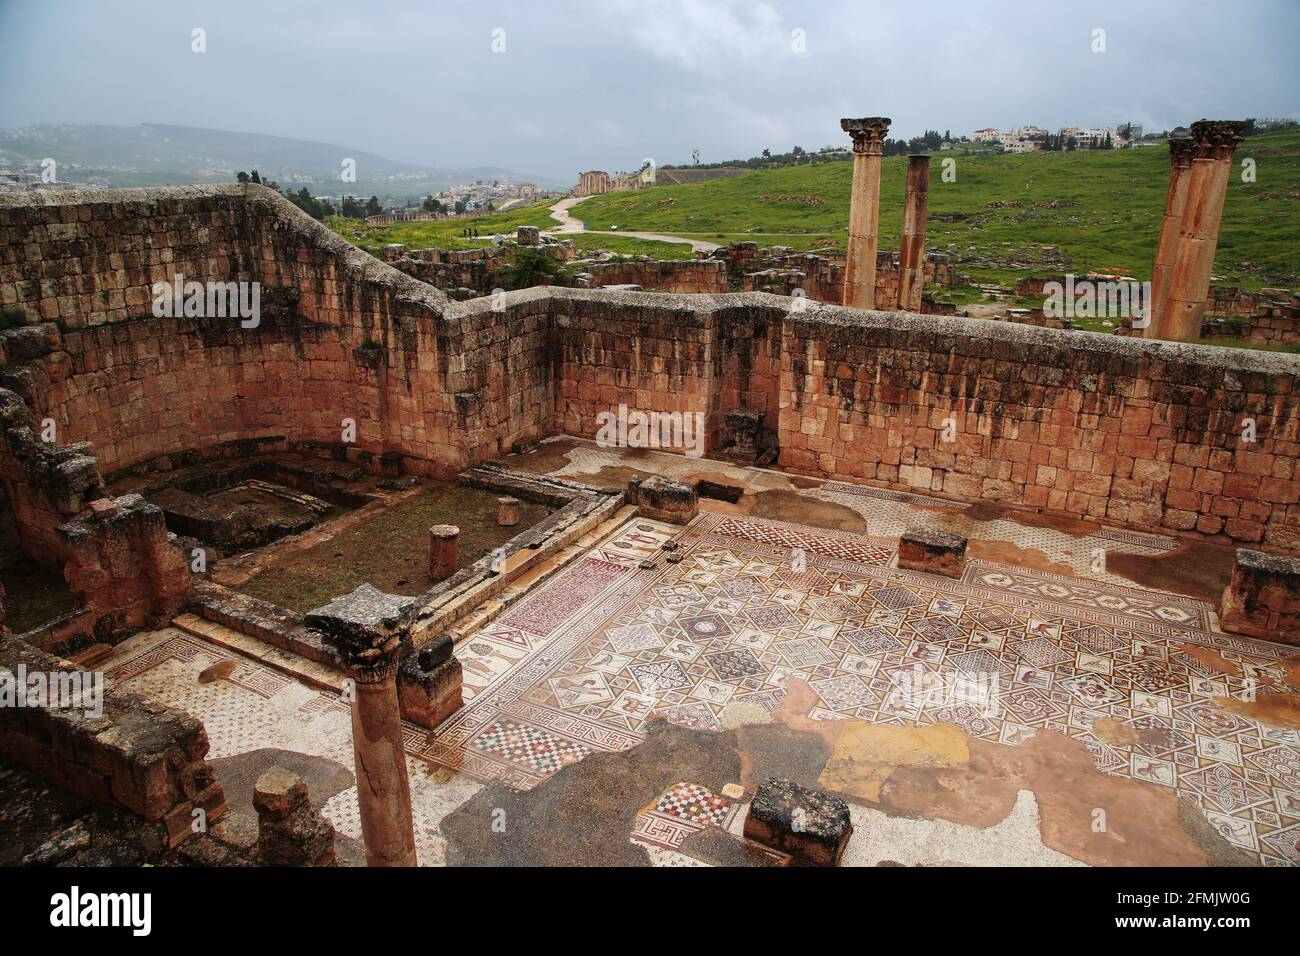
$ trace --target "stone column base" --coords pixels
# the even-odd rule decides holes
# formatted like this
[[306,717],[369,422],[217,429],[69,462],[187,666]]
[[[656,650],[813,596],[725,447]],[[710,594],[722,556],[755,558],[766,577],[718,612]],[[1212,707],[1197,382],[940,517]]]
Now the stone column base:
[[1220,614],[1220,625],[1224,631],[1268,640],[1300,645],[1300,559],[1238,548],[1231,581],[1223,596]]
[[628,492],[629,503],[637,506],[644,517],[679,524],[686,524],[698,514],[698,491],[694,485],[664,478],[657,475],[645,480],[633,479],[629,481]]
[[433,729],[463,706],[462,686],[463,672],[461,662],[453,656],[453,641],[447,634],[439,634],[403,660],[398,670],[398,695],[401,714],[404,719],[428,728]]

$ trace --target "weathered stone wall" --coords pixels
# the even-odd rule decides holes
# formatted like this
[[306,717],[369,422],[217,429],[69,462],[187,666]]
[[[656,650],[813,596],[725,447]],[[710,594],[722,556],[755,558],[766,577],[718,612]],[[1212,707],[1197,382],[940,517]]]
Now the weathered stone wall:
[[554,430],[594,439],[598,426],[597,415],[626,405],[629,410],[673,412],[699,412],[707,417],[716,410],[711,359],[713,300],[701,297],[680,297],[649,293],[556,291],[550,292],[554,318],[554,379],[556,390]]
[[644,290],[675,294],[714,294],[727,292],[729,287],[726,266],[719,260],[654,260],[627,259],[618,261],[585,263],[580,265],[586,280],[579,276],[577,287],[601,287],[613,285],[640,285]]
[[[1225,286],[1210,286],[1205,317],[1200,337],[1207,340],[1239,338],[1252,343],[1268,345],[1288,345],[1300,343],[1300,294],[1284,289],[1266,289],[1256,292]],[[1065,285],[1066,277],[1062,275],[1053,277],[1026,277],[1017,282],[1013,292],[1020,297],[1046,297],[1045,284],[1056,282]],[[1116,319],[1116,334],[1127,336],[1142,336],[1129,319]],[[1042,308],[1028,310],[1041,318]],[[1045,324],[1031,319],[1031,324]]]
[[[58,321],[0,333],[6,359],[0,385],[25,389],[36,412],[56,419],[63,441],[93,440],[96,455],[116,468],[189,447],[269,435],[337,444],[343,417],[359,425],[355,453],[401,459],[405,471],[446,474],[555,431],[592,437],[598,412],[618,409],[701,412],[706,416],[711,451],[726,443],[723,415],[741,405],[763,409],[787,468],[971,500],[986,499],[1157,529],[1180,529],[1291,548],[1300,536],[1295,356],[1181,346],[1003,324],[813,307],[791,313],[792,300],[762,294],[699,296],[548,288],[459,303],[360,252],[266,189],[239,187],[57,195],[46,208],[29,197],[0,199],[0,297]],[[205,280],[255,276],[270,291],[262,327],[244,331],[233,321],[153,319],[145,305],[115,307],[114,291],[134,303],[178,261]],[[1239,445],[1243,417],[1255,417],[1259,442]],[[953,448],[936,438],[948,416],[958,420]]]
[[[1202,328],[1201,337],[1210,340],[1226,337],[1240,337],[1255,343],[1271,345],[1292,345],[1300,342],[1300,294],[1286,290],[1271,289],[1253,293],[1229,287],[1211,287],[1211,297],[1207,311],[1209,316]],[[1217,320],[1218,316],[1230,317],[1231,321],[1225,322]]]
[[[1150,528],[1193,531],[1290,548],[1300,545],[1300,482],[1295,466],[1300,448],[1300,409],[1294,395],[1299,362],[1291,356],[1130,340],[1082,333],[949,319],[828,309],[787,318],[781,384],[781,463],[794,470],[862,479],[968,501],[984,499]],[[1250,445],[1241,440],[1246,418],[1254,419],[1258,441]],[[954,442],[941,440],[947,418],[955,422]]]
[[0,388],[0,477],[10,509],[5,522],[17,540],[15,553],[63,575],[81,604],[88,609],[95,638],[109,642],[141,627],[162,621],[180,606],[189,587],[189,569],[184,555],[170,542],[161,511],[136,494],[113,499],[108,496],[96,462],[87,444],[67,445],[44,441],[27,405],[18,394]]
[[783,313],[749,307],[720,308],[714,315],[713,332],[713,378],[717,385],[709,423],[710,449],[717,450],[724,448],[729,440],[723,419],[727,412],[742,407],[764,412],[764,428],[775,431],[779,414]]
[[[474,330],[449,328],[442,320],[445,296],[360,252],[269,190],[252,186],[57,193],[52,197],[5,197],[0,204],[0,300],[58,323],[15,330],[31,338],[36,327],[48,341],[40,350],[26,342],[17,364],[6,341],[7,373],[23,364],[34,412],[54,418],[62,441],[94,439],[101,469],[109,472],[186,448],[269,435],[296,441],[340,443],[345,418],[356,422],[356,449],[373,458],[405,450],[417,460],[412,469],[453,471],[467,463],[464,450],[478,439],[463,432],[466,387],[447,378],[461,371],[440,343]],[[263,312],[258,328],[244,329],[238,319],[154,318],[151,285],[177,274],[190,281],[261,281]]]
[[[102,687],[102,715],[92,717],[85,709],[42,706],[0,706],[0,753],[29,768],[52,783],[94,803],[120,806],[147,820],[163,822],[172,846],[191,836],[195,809],[203,811],[206,823],[215,823],[227,810],[224,793],[205,757],[210,745],[202,723],[186,713],[148,701],[132,693]],[[0,635],[0,668],[14,674],[49,674],[80,670],[69,662],[43,653],[20,640]]]
[[[837,305],[844,300],[845,254],[836,252],[802,253],[783,246],[760,247],[754,242],[732,243],[714,252],[714,257],[726,262],[732,282],[747,291],[759,291],[782,295],[792,294],[794,289],[802,289],[807,298],[822,303]],[[892,308],[898,302],[901,265],[896,252],[885,250],[877,253],[875,302]],[[952,285],[956,278],[950,257],[938,252],[925,255],[924,280],[925,284]]]

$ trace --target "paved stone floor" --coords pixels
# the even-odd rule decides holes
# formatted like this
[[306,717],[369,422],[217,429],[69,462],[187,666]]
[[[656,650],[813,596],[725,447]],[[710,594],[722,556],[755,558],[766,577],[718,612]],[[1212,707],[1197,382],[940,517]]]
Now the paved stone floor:
[[[819,483],[799,488],[780,475],[664,456],[638,457],[638,468],[734,472],[750,489],[786,485],[797,495],[852,507],[872,533],[830,530],[727,509],[705,512],[685,529],[636,518],[456,648],[465,669],[467,705],[433,733],[408,725],[406,737],[421,863],[783,863],[739,839],[746,801],[762,778],[778,773],[849,799],[855,829],[847,864],[1300,864],[1300,660],[1296,649],[1219,634],[1210,602],[1099,575],[1071,576],[990,560],[970,559],[960,581],[892,568],[898,529],[934,513],[932,499]],[[190,710],[205,721],[217,759],[275,749],[305,753],[351,771],[347,705],[250,659],[218,681],[199,676],[231,651],[169,628],[124,643],[107,669],[110,680]],[[1040,550],[1056,563],[1094,543],[1154,556],[1175,547],[1173,540],[1101,529],[1060,531],[995,518],[1011,547]],[[341,833],[358,837],[355,787],[344,787],[323,806]],[[578,445],[550,464],[579,478],[600,472],[603,450]],[[493,830],[494,813],[517,822],[503,833]]]

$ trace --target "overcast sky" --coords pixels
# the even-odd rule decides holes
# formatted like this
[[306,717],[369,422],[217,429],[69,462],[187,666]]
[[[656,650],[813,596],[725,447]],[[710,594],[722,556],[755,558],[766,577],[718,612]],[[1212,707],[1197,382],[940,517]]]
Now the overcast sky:
[[[579,168],[632,169],[649,157],[661,164],[689,161],[692,148],[707,162],[847,141],[837,125],[841,116],[889,115],[894,136],[911,137],[930,127],[964,134],[981,127],[1142,124],[1159,130],[1198,119],[1300,115],[1300,0],[1131,0],[1127,2],[924,0],[795,3],[752,0],[574,0],[259,2],[0,0],[0,128],[42,123],[168,123],[275,134],[329,142],[429,166],[495,165],[573,180]],[[207,53],[191,53],[191,30],[206,29]],[[1094,28],[1105,29],[1105,52],[1092,52]]]

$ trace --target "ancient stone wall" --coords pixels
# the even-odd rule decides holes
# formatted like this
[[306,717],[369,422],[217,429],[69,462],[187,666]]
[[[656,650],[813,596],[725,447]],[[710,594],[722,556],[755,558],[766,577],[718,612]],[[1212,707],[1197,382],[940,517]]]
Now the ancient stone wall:
[[[338,444],[348,419],[356,424],[355,449],[375,458],[408,447],[431,468],[451,471],[464,464],[463,449],[474,443],[458,431],[464,403],[447,384],[448,364],[439,347],[444,296],[355,249],[269,190],[250,186],[59,193],[41,205],[28,195],[0,201],[0,299],[32,316],[52,317],[43,356],[28,358],[35,347],[26,342],[17,362],[6,342],[7,374],[22,366],[37,417],[53,417],[62,441],[93,438],[101,468],[107,473],[186,448],[264,436]],[[177,276],[201,282],[256,281],[262,285],[262,314],[257,328],[244,328],[238,318],[155,318],[151,284]],[[35,338],[31,325],[9,331]]]
[[710,355],[713,315],[708,301],[646,293],[551,291],[554,314],[554,379],[556,390],[554,431],[595,438],[599,414],[626,405],[629,410],[698,413],[708,416],[714,411],[713,370]]
[[[244,186],[59,195],[43,207],[29,197],[0,199],[0,298],[55,321],[0,333],[0,386],[24,390],[38,416],[55,418],[62,441],[89,440],[106,471],[194,447],[269,436],[338,446],[342,419],[355,419],[358,440],[341,452],[370,461],[397,459],[407,472],[447,474],[554,431],[593,437],[602,410],[698,411],[706,416],[711,451],[726,443],[723,415],[742,404],[765,411],[764,427],[780,434],[781,464],[793,469],[971,500],[986,499],[1159,529],[1175,528],[1288,546],[1298,538],[1296,358],[969,321],[812,307],[795,311],[790,299],[758,294],[713,297],[548,288],[459,303],[358,251],[267,189]],[[257,330],[196,319],[155,320],[144,305],[117,306],[113,291],[135,303],[179,261],[206,280],[254,276],[266,286],[268,305]],[[954,448],[938,443],[936,422],[956,418]],[[1255,418],[1259,442],[1238,447],[1243,417]],[[12,471],[9,498],[26,478]]]
[[[808,299],[836,306],[844,301],[845,254],[834,252],[801,253],[784,246],[760,247],[754,242],[739,242],[715,251],[712,256],[726,262],[732,283],[746,291],[758,291],[781,295],[793,294],[795,289],[801,289]],[[875,301],[883,307],[894,307],[898,302],[901,265],[896,252],[885,250],[877,253]],[[925,284],[952,285],[956,280],[951,258],[939,252],[925,255],[924,280]]]
[[[80,604],[89,610],[90,627],[96,639],[107,642],[166,618],[180,606],[189,587],[189,569],[184,555],[170,542],[161,511],[136,494],[110,499],[88,443],[68,445],[40,439],[41,430],[21,396],[0,388],[0,478],[9,507],[5,522],[16,539],[14,557],[20,555],[64,576]],[[58,630],[49,633],[50,641],[61,638]]]
[[[983,499],[1151,528],[1222,534],[1236,541],[1295,547],[1300,543],[1300,483],[1295,467],[1300,447],[1300,409],[1294,397],[1298,362],[1291,356],[1128,340],[1085,333],[938,318],[823,310],[786,319],[781,387],[781,463],[794,470],[862,479],[968,501]],[[1253,421],[1257,442],[1242,441],[1247,418]],[[942,440],[946,425],[952,424],[953,442]]]
[[[1289,345],[1300,343],[1300,294],[1284,289],[1265,289],[1255,292],[1227,286],[1210,286],[1208,295],[1205,319],[1199,337],[1208,340],[1231,338],[1264,345]],[[1046,297],[1046,284],[1053,282],[1065,285],[1066,276],[1052,277],[1025,277],[1016,283],[1014,293],[1022,297]],[[1125,336],[1141,334],[1130,322],[1116,319],[1116,333]],[[1041,307],[1029,311],[1041,317]],[[1041,324],[1031,319],[1031,324]]]
[[750,307],[719,308],[714,314],[712,335],[713,349],[713,379],[717,384],[709,423],[710,449],[722,450],[729,440],[723,420],[727,412],[741,407],[763,412],[766,428],[775,430],[779,414],[782,335],[784,314]]
[[[1292,345],[1300,342],[1300,294],[1280,289],[1268,289],[1255,293],[1231,287],[1211,287],[1207,312],[1209,316],[1202,327],[1201,337],[1210,340],[1226,337],[1239,337],[1255,343],[1271,345]],[[1221,321],[1218,317],[1227,317],[1230,321]]]
[[727,292],[729,287],[725,263],[715,260],[644,260],[639,258],[581,264],[581,272],[576,283],[577,287],[601,287],[613,285],[640,285],[644,290],[676,294],[711,294]]
[[[195,810],[201,810],[205,824],[215,823],[227,810],[223,791],[205,758],[210,745],[202,722],[184,712],[150,702],[134,694],[101,685],[102,714],[93,715],[93,696],[81,698],[92,707],[55,707],[34,699],[29,706],[0,706],[0,753],[40,774],[51,783],[92,802],[123,807],[146,820],[164,823],[171,846],[194,833]],[[0,668],[16,676],[67,674],[80,670],[67,661],[42,653],[20,640],[0,635]]]

